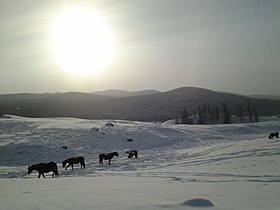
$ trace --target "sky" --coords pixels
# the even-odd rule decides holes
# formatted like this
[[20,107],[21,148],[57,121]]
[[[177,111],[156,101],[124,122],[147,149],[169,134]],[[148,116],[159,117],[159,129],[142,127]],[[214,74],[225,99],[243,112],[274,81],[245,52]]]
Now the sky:
[[[280,95],[280,0],[129,0],[76,1],[64,0],[0,0],[0,94],[17,93],[26,93],[65,92],[72,91],[91,92],[109,89],[120,89],[133,91],[151,89],[166,91],[185,86],[201,87],[217,91],[222,91],[247,95],[252,94]],[[88,76],[75,74],[65,70],[58,58],[52,44],[53,24],[58,16],[71,8],[81,7],[81,5],[99,16],[109,32],[113,46],[114,52],[108,61],[93,75]],[[102,54],[100,49],[100,53],[87,55],[94,64],[100,60],[97,54]],[[69,66],[75,58],[67,59]],[[62,40],[72,37],[64,34]],[[73,24],[73,30],[76,31],[77,24]],[[70,47],[61,52],[72,51]]]

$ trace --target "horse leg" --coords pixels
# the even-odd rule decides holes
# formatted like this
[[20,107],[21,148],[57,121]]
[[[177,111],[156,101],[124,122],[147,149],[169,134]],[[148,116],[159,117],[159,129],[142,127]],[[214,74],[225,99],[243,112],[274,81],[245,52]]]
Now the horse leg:
[[46,178],[43,172],[42,175],[45,179]]
[[71,166],[73,171],[73,164]]
[[110,166],[111,159],[109,159],[109,164]]
[[58,169],[56,167],[53,171],[53,173],[52,177],[56,177],[59,176]]
[[39,173],[38,178],[40,178],[41,174],[42,173]]

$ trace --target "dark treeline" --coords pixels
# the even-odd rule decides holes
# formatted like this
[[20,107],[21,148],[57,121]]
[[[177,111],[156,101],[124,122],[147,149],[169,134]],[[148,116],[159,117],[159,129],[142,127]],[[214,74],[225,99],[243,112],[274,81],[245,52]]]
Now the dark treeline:
[[[201,106],[198,105],[197,107],[192,110],[194,111],[188,111],[185,107],[181,112],[181,120],[180,122],[183,124],[219,124],[217,123],[230,124],[232,121],[232,110],[235,109],[235,115],[239,117],[241,122],[245,121],[244,120],[244,116],[248,116],[249,120],[249,122],[258,122],[259,118],[257,110],[255,106],[253,105],[248,101],[247,104],[247,110],[241,105],[240,104],[234,105],[234,108],[226,103],[227,102],[223,102],[219,107],[219,105],[215,105],[205,104]],[[176,122],[180,123],[178,119],[177,118]]]

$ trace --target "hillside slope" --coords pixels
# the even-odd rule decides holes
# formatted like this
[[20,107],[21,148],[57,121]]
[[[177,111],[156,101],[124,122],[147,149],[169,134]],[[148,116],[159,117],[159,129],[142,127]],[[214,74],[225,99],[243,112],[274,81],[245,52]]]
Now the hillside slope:
[[[133,209],[137,210],[190,209],[204,209],[209,206],[211,210],[254,210],[279,209],[280,184],[279,167],[280,143],[279,139],[268,139],[268,133],[279,131],[280,121],[271,121],[249,124],[215,125],[171,125],[132,121],[114,120],[88,120],[73,118],[25,118],[13,116],[9,118],[0,118],[0,184],[1,188],[0,195],[1,208],[8,210],[65,209],[69,210],[82,209],[107,209],[113,210]],[[46,173],[46,178],[37,178],[38,174],[35,170],[31,174],[27,174],[27,165],[51,161],[55,161],[58,165],[60,176],[56,178],[51,178],[51,173]],[[81,168],[77,163],[72,170],[63,168],[61,162],[66,159],[77,155],[84,155],[86,162],[86,168]],[[110,166],[106,160],[102,166],[98,164],[98,153],[118,151],[119,156],[113,158]],[[139,154],[138,158],[128,158],[127,149],[137,149]],[[113,127],[105,126],[109,122],[113,123]],[[69,149],[62,149],[66,145]]]
[[241,105],[246,111],[248,102],[256,107],[259,115],[267,116],[274,115],[279,115],[280,111],[280,100],[260,99],[256,99],[234,94],[218,92],[200,88],[188,87],[184,87],[169,91],[151,94],[126,97],[106,96],[87,93],[80,93],[74,92],[70,93],[42,94],[26,94],[4,95],[0,95],[0,113],[6,113],[29,117],[74,117],[90,119],[122,119],[148,121],[164,121],[173,118],[180,117],[181,111],[185,108],[190,111],[197,109],[197,106],[202,106],[206,104],[213,106],[221,106],[223,102],[227,103],[231,108],[232,113],[235,114],[235,109],[236,105]]

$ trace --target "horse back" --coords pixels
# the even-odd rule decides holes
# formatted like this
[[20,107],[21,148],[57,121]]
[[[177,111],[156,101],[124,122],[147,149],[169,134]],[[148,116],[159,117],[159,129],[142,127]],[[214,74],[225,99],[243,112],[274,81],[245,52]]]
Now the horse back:
[[56,163],[52,161],[52,162],[47,163],[48,166],[53,167],[57,167],[57,164]]
[[54,162],[51,162],[47,163],[41,163],[34,165],[33,164],[33,168],[39,172],[43,173],[47,173],[51,171],[57,171],[57,164]]
[[84,161],[84,157],[82,156],[78,156],[77,159],[81,161]]
[[70,159],[72,160],[68,162],[71,162],[75,164],[79,163],[84,162],[84,157],[82,156],[77,156],[79,157],[74,157]]
[[107,154],[103,153],[99,154],[99,159],[103,159],[107,160],[112,158],[114,156],[118,156],[118,153],[117,152],[113,152],[111,153],[105,153]]
[[46,171],[47,170],[49,171],[47,172],[53,171],[57,171],[57,164],[54,162],[51,162],[47,163]]

